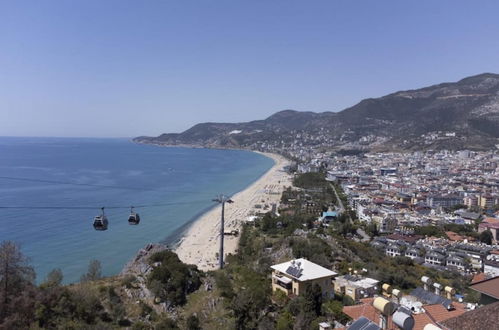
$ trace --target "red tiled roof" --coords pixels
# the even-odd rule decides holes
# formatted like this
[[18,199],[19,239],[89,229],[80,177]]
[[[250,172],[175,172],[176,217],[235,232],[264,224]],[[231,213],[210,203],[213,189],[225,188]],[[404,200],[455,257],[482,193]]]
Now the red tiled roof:
[[483,280],[472,284],[470,287],[472,289],[488,296],[490,296],[496,299],[499,299],[499,276],[497,276],[492,278]]
[[454,232],[450,231],[446,231],[445,233],[449,239],[449,240],[454,241],[460,241],[464,239],[463,236],[460,235]]
[[438,322],[441,322],[450,318],[456,317],[466,312],[463,304],[454,302],[452,304],[454,308],[453,310],[447,310],[443,305],[439,304],[429,305],[423,306],[427,314],[429,314],[432,318]]
[[471,283],[472,284],[485,280],[487,278],[485,274],[486,273],[479,273],[475,275],[474,275],[472,280]]
[[493,223],[499,224],[499,219],[497,218],[488,217],[486,218],[482,221],[482,223],[486,223],[495,224]]
[[413,329],[414,330],[423,330],[426,325],[432,323],[430,324],[435,324],[426,313],[422,313],[418,314],[413,314],[413,316],[415,323]]
[[[415,322],[413,330],[423,330],[426,325],[430,323],[438,326],[437,322],[439,322],[462,315],[465,311],[464,304],[453,302],[454,310],[447,310],[442,304],[427,305],[423,306],[426,312],[418,314],[413,314]],[[372,305],[374,298],[361,299],[361,304],[350,306],[345,306],[342,311],[354,320],[356,320],[362,316],[379,325],[379,317],[378,313]],[[399,329],[394,325],[390,316],[388,322],[388,329]]]
[[499,322],[499,301],[474,310],[467,312],[463,315],[446,320],[442,323],[446,328],[454,330],[471,330],[482,329],[486,330],[491,329],[497,329]]
[[363,316],[372,321],[378,324],[379,322],[379,318],[378,314],[375,309],[372,305],[374,298],[367,298],[365,299],[361,299],[361,303],[357,305],[343,307],[343,312],[354,320],[355,320]]
[[499,229],[499,222],[484,222],[486,221],[479,223],[479,228],[480,228],[491,229],[489,228]]

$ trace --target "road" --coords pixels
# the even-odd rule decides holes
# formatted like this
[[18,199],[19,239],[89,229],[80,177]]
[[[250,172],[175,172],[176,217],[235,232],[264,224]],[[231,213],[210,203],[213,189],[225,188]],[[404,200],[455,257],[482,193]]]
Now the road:
[[[330,183],[331,186],[334,192],[338,203],[340,208],[339,213],[342,213],[346,211],[346,210],[341,199],[340,198],[334,185]],[[349,216],[350,221],[353,223],[351,218]]]
[[[331,187],[332,187],[337,199],[340,210],[339,213],[341,213],[346,212],[346,213],[351,224],[353,225],[353,221],[348,211],[347,213],[346,210],[342,201],[340,198],[334,185],[330,183]],[[365,242],[370,240],[370,238],[363,229],[359,228],[356,231],[357,235],[361,237],[361,241]]]

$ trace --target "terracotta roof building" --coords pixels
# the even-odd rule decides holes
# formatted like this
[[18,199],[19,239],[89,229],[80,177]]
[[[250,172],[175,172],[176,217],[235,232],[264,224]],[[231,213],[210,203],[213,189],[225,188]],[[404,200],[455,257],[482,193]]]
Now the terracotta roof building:
[[[464,304],[453,302],[452,304],[453,308],[449,310],[440,304],[423,305],[423,312],[412,314],[415,322],[413,330],[423,330],[427,324],[432,324],[438,326],[442,322],[449,319],[454,318],[463,314],[466,312]],[[373,306],[374,298],[369,298],[365,299],[362,299],[360,304],[352,306],[346,306],[343,308],[343,312],[354,320],[364,317],[377,324],[379,324],[379,314]],[[387,329],[400,329],[393,322],[392,318],[390,316],[387,321]]]
[[466,312],[465,314],[443,321],[442,325],[449,329],[454,330],[471,330],[482,329],[486,330],[491,329],[499,329],[499,302],[494,303],[472,311]]
[[484,305],[494,303],[499,301],[499,276],[491,278],[476,282],[470,285],[470,288],[480,293],[481,295],[480,304]]
[[499,226],[499,219],[495,218],[489,218],[486,218],[479,224],[478,231],[480,233],[486,230],[490,230],[492,233],[493,239],[493,243],[496,244],[499,242],[499,232],[498,234]]

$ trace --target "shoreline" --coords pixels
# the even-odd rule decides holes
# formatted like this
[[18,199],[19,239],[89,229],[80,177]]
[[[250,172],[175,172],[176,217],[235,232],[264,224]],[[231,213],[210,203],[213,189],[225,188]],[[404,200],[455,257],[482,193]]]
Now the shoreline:
[[[289,165],[290,161],[281,155],[252,151],[270,158],[274,161],[274,165],[258,179],[242,190],[230,197],[234,200],[234,204],[226,204],[225,211],[225,232],[236,230],[240,231],[243,223],[251,216],[258,212],[267,212],[271,210],[273,204],[279,205],[282,192],[285,188],[291,186],[291,176],[282,170],[284,166]],[[218,267],[217,255],[219,251],[221,205],[215,205],[192,221],[172,246],[182,262],[195,265],[203,271],[213,270]],[[226,235],[224,239],[224,255],[235,253],[238,247],[239,237]],[[254,208],[258,204],[263,208]]]

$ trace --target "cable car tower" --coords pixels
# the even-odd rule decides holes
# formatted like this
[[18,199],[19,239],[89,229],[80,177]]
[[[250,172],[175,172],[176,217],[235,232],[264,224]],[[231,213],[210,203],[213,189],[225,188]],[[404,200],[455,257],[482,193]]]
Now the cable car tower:
[[220,241],[219,262],[219,268],[223,270],[224,262],[224,234],[225,236],[224,229],[224,215],[225,203],[233,203],[233,201],[229,197],[222,194],[218,196],[212,201],[222,204],[221,216],[220,235]]

